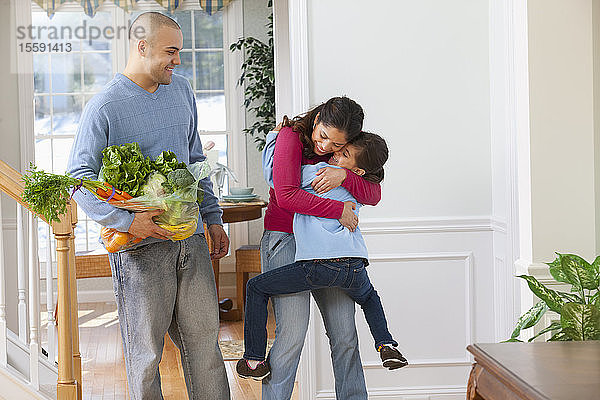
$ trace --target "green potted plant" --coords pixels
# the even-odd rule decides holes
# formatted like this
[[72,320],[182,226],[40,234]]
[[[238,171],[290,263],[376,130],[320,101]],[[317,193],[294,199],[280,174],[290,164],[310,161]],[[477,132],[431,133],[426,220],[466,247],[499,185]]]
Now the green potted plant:
[[517,276],[527,281],[530,290],[540,299],[533,307],[520,317],[510,338],[506,342],[520,342],[519,337],[521,330],[530,328],[536,325],[548,310],[554,311],[560,315],[560,321],[552,323],[528,340],[530,342],[536,338],[548,332],[553,333],[548,341],[567,341],[600,340],[600,256],[591,264],[578,255],[557,253],[558,257],[553,262],[549,263],[549,272],[556,281],[571,285],[571,292],[563,292],[550,289],[542,284],[533,276],[523,275]]

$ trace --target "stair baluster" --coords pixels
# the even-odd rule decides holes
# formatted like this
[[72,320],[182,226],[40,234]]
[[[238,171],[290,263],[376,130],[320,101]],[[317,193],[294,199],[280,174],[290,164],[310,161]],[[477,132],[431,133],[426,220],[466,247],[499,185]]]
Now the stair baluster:
[[7,335],[6,314],[5,273],[4,250],[4,241],[3,236],[4,232],[4,228],[2,216],[1,197],[0,195],[0,367],[7,368]]
[[28,255],[29,261],[29,340],[30,376],[30,384],[35,390],[39,390],[39,362],[40,346],[39,342],[40,320],[40,308],[39,281],[39,267],[37,249],[37,220],[32,213],[28,213],[28,220],[29,240],[28,245],[29,251]]
[[54,314],[55,305],[54,300],[53,275],[52,260],[52,243],[51,228],[48,224],[47,231],[46,256],[46,302],[47,318],[48,358],[51,364],[56,361],[56,326]]
[[17,240],[17,244],[18,292],[18,330],[19,338],[23,343],[27,343],[27,316],[26,293],[26,282],[25,263],[24,234],[23,211],[23,207],[19,204],[17,204],[16,224]]

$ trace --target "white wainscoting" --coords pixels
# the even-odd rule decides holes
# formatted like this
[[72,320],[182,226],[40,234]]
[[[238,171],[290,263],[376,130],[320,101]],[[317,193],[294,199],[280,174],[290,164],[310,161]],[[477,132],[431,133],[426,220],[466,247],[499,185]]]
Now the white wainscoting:
[[[370,253],[369,275],[382,300],[391,332],[410,362],[408,367],[391,372],[382,367],[361,309],[357,305],[356,318],[361,356],[370,399],[464,399],[472,359],[466,349],[467,345],[474,342],[496,342],[495,313],[502,310],[493,299],[505,290],[501,287],[496,288],[494,283],[498,273],[505,270],[504,254],[494,254],[493,236],[506,234],[506,227],[503,221],[493,218],[476,216],[415,219],[365,219],[359,223]],[[334,380],[328,343],[317,307],[313,305],[313,313],[302,364],[303,376],[311,376],[310,381],[300,380],[301,399],[335,399]]]

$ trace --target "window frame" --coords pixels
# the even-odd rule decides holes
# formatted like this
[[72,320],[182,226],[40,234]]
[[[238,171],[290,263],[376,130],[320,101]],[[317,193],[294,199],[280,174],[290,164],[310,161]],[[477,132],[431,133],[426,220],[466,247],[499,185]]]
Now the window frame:
[[[247,185],[246,162],[246,139],[242,132],[245,122],[245,117],[243,89],[237,82],[240,75],[243,56],[240,52],[229,52],[229,45],[243,36],[243,0],[236,0],[222,10],[223,16],[223,57],[224,65],[226,125],[225,131],[197,131],[201,138],[205,135],[225,134],[227,142],[227,154],[228,166],[237,173],[240,184]],[[35,159],[34,102],[33,63],[33,53],[17,52],[15,44],[17,75],[19,91],[19,104],[21,171],[24,172]],[[122,71],[126,64],[128,56],[128,40],[115,40],[111,48],[113,74]],[[14,10],[16,26],[29,26],[32,22],[32,12],[41,8],[30,1],[15,2]],[[229,226],[231,249],[248,242],[247,223],[236,223]],[[111,12],[114,26],[127,26],[128,13],[108,0],[98,10]],[[163,7],[151,0],[141,0],[133,6],[133,11],[165,11]],[[77,2],[69,2],[61,5],[59,12],[83,12],[83,8]],[[200,10],[197,0],[184,0],[178,10]],[[233,257],[225,257],[221,263],[223,272],[234,272]]]

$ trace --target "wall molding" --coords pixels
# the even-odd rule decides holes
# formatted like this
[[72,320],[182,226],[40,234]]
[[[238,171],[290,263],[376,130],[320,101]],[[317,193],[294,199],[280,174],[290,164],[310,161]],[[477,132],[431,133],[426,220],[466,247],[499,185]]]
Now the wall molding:
[[[465,348],[473,342],[475,329],[474,287],[474,255],[470,250],[465,252],[440,252],[418,253],[390,254],[374,254],[369,257],[370,263],[379,262],[404,262],[427,261],[464,261],[465,283],[466,288],[464,309],[465,321],[465,330],[466,334],[464,347],[465,358],[461,359],[425,359],[417,360],[412,364],[421,366],[436,367],[463,364],[470,365],[472,358]],[[368,368],[372,367],[371,363],[363,363],[363,367]],[[314,331],[309,333],[315,335]]]
[[[308,0],[288,0],[289,54],[291,96],[291,115],[298,115],[305,112],[309,109],[309,66],[308,59],[309,55],[308,46]],[[299,395],[299,400],[313,400],[312,394],[316,393],[316,375],[310,371],[316,371],[315,337],[309,333],[306,338],[298,370],[297,380],[301,389]],[[314,331],[314,318],[310,317],[308,329],[310,333]],[[315,304],[311,300],[311,315],[315,315]],[[276,88],[276,92],[282,88]]]
[[429,233],[473,232],[489,232],[506,233],[506,222],[500,218],[491,216],[474,216],[458,217],[449,216],[445,217],[425,218],[366,218],[361,220],[359,224],[362,234],[366,236],[377,234],[406,234]]
[[2,216],[0,216],[1,228],[7,230],[16,230],[17,226],[16,218],[2,218]]

